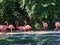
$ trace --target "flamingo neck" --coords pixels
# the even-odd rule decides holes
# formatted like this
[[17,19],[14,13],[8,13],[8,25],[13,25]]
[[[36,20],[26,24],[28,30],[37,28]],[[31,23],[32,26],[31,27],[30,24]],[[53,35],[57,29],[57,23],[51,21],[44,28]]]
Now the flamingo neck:
[[26,23],[23,25],[26,26],[28,24]]
[[16,23],[16,27],[18,27],[18,23]]
[[6,23],[7,25],[8,27],[8,23]]

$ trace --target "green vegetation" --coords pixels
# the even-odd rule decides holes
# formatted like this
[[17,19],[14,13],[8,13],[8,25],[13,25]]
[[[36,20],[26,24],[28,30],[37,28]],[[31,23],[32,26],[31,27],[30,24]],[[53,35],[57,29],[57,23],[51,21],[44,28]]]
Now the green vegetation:
[[49,24],[48,30],[49,29],[54,29],[54,25],[56,21],[60,21],[60,17],[59,19],[60,15],[60,0],[0,0],[0,24],[3,24],[6,19],[8,22],[13,24],[14,25],[16,24],[14,24],[16,20],[20,21],[19,22],[19,25],[23,25],[24,24],[20,22],[24,22],[22,21],[26,20],[28,21],[28,25],[29,24],[34,28],[32,29],[37,29],[42,27],[42,23],[41,25],[42,21],[43,20]]

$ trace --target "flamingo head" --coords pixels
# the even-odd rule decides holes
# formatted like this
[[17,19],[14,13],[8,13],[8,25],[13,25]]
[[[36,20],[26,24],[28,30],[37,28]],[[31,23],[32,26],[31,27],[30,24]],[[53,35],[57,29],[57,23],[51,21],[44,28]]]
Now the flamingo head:
[[27,21],[24,21],[24,23],[27,23]]
[[44,23],[44,21],[41,22]]
[[8,21],[5,21],[5,23],[8,23]]
[[6,23],[8,27],[8,21],[5,21],[5,25]]
[[28,25],[27,24],[27,21],[24,21],[24,26]]
[[14,22],[16,23],[16,28],[18,25],[18,21]]
[[14,22],[17,23],[18,23],[18,21]]

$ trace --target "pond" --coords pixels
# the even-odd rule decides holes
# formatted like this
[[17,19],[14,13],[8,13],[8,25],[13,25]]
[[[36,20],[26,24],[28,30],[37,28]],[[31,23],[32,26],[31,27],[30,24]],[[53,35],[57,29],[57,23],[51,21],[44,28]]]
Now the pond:
[[60,33],[51,33],[41,34],[37,34],[33,33],[35,34],[13,34],[11,37],[10,34],[8,36],[4,36],[0,37],[0,45],[60,45]]

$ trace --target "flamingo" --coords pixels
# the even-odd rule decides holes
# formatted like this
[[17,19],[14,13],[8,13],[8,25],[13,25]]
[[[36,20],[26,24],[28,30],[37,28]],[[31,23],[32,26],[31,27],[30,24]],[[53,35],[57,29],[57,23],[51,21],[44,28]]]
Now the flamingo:
[[7,30],[7,28],[8,24],[7,23],[7,21],[5,21],[5,24],[7,24],[7,25],[1,25],[0,26],[0,30],[3,32]]
[[[7,21],[4,22],[7,24],[6,28],[10,29],[11,30],[11,35],[12,35],[12,29],[15,29],[15,27],[12,24],[8,25],[8,22]],[[5,26],[4,26],[5,27]]]
[[60,26],[60,22],[56,22],[55,25],[56,28],[53,30],[56,31]]
[[31,29],[32,27],[30,25],[26,25],[25,28],[27,30]]
[[48,24],[43,21],[42,22],[44,30],[48,27]]
[[21,30],[25,30],[25,27],[23,26],[18,26],[18,21],[14,22],[16,23],[16,28],[21,31]]
[[25,30],[28,30],[32,28],[31,26],[27,24],[27,21],[24,21],[25,24],[24,25]]
[[11,37],[12,35],[12,29],[16,29],[15,28],[11,23],[8,27],[11,31]]
[[8,24],[7,23],[7,21],[5,21],[5,24],[7,24],[7,25],[1,25],[0,26],[0,30],[3,31],[7,30],[7,28]]
[[15,28],[11,23],[8,27],[10,30],[11,28],[11,32],[12,34],[12,29],[16,29]]
[[13,28],[14,30],[15,28],[11,23],[9,26],[7,21],[5,21],[5,24],[8,24],[3,26],[6,28],[3,29],[7,29],[7,28],[11,29],[11,33]]

